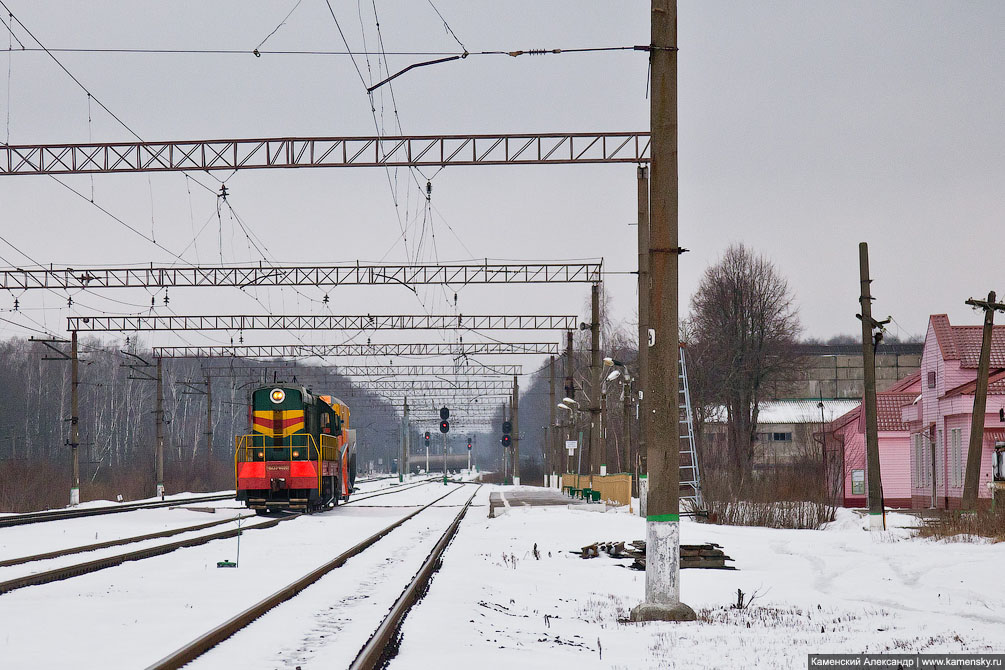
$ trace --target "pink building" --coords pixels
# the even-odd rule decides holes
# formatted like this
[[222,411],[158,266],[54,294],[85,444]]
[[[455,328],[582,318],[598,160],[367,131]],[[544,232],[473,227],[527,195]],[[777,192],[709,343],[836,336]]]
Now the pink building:
[[[877,394],[877,417],[881,472],[885,505],[889,507],[912,507],[911,457],[909,428],[902,418],[902,408],[915,400],[920,392],[921,374],[916,373],[902,380],[886,391]],[[866,493],[865,417],[861,404],[827,426],[828,457],[835,465],[841,463],[844,467],[828,467],[829,477],[837,481],[836,498],[841,499],[844,507],[863,507],[867,504]]]
[[[982,332],[981,326],[952,326],[945,314],[931,315],[923,351],[920,371],[885,392],[877,394],[880,456],[884,498],[887,506],[900,507],[956,509],[960,507],[968,450]],[[1005,423],[1000,418],[1005,412],[1005,326],[996,326],[993,331],[990,376],[984,428],[978,496],[990,498],[992,489],[1005,490]],[[835,456],[843,457],[841,496],[846,507],[866,505],[866,475],[864,448],[864,418],[860,406],[828,425],[828,440],[833,439]]]

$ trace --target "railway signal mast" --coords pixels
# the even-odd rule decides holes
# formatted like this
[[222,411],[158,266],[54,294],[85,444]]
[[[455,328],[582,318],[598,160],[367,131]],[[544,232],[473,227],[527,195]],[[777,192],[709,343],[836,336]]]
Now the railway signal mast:
[[447,483],[447,478],[448,474],[447,469],[447,434],[450,429],[449,419],[450,413],[449,409],[444,405],[440,410],[439,414],[441,419],[439,428],[441,433],[443,434],[443,469],[444,467],[443,482],[445,486]]

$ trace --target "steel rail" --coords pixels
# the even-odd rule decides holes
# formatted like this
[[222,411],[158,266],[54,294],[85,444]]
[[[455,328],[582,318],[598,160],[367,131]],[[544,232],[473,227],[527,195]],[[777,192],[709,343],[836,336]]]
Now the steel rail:
[[253,525],[219,532],[108,557],[11,579],[0,583],[0,595],[22,588],[66,579],[94,572],[119,565],[126,562],[145,559],[169,553],[181,548],[202,545],[214,540],[234,537],[243,531],[271,528],[284,521],[297,518],[300,514],[294,514]]
[[[18,558],[0,561],[0,567],[6,567],[82,553],[154,539],[169,537],[188,532],[192,532],[228,523],[234,522],[237,518],[228,518],[205,523],[147,534],[64,549]],[[254,518],[256,515],[246,515],[238,518],[243,519]]]
[[418,572],[396,601],[388,614],[371,637],[360,651],[350,666],[350,670],[374,670],[384,666],[389,657],[388,651],[407,614],[425,592],[431,580],[433,573],[439,569],[441,557],[455,534],[473,499],[480,489],[480,484],[465,503],[435,546]]
[[234,499],[234,495],[213,495],[193,498],[133,503],[126,503],[114,506],[108,506],[86,509],[75,509],[26,513],[0,517],[0,527],[6,527],[18,525],[108,514],[177,505],[198,502],[204,502]]
[[442,478],[431,478],[417,483],[408,485],[395,487],[386,491],[382,491],[359,497],[355,497],[344,503],[341,505],[350,505],[375,497],[401,492],[436,481],[441,481]]
[[442,496],[389,525],[312,571],[163,658],[147,667],[147,670],[174,670],[187,664],[230,637],[275,607],[294,597],[329,573],[345,564],[349,559],[358,555],[406,522],[463,487],[453,488]]

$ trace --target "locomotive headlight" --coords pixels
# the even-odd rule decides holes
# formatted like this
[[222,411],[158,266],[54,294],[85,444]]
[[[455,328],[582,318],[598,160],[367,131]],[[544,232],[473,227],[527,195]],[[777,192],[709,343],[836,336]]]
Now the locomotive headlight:
[[258,451],[258,457],[264,459],[264,451],[260,451],[259,453]]
[[295,458],[299,457],[299,452],[298,450],[294,450],[291,455]]
[[281,389],[273,389],[270,394],[270,399],[274,404],[278,404],[283,402],[285,398],[285,392]]

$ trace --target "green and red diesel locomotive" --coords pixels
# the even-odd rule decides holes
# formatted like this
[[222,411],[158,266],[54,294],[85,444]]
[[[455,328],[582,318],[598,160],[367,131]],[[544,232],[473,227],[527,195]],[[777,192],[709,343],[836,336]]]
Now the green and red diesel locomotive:
[[272,510],[318,511],[348,500],[356,479],[355,431],[349,428],[350,409],[335,397],[312,394],[306,387],[293,385],[275,385],[257,388],[250,394],[249,419],[252,433],[236,437],[235,468],[237,499],[245,501],[248,507],[261,512]]

